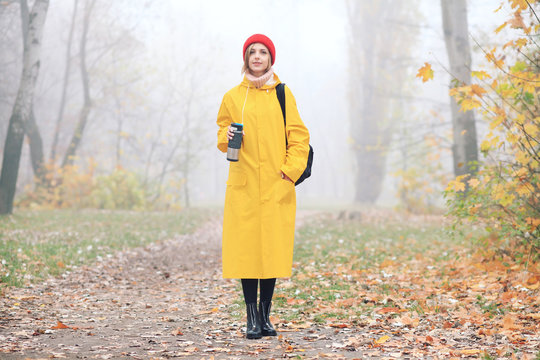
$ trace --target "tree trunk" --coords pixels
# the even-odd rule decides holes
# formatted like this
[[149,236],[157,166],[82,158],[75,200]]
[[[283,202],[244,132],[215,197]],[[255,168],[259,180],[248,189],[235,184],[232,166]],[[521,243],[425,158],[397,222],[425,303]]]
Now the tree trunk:
[[[441,0],[443,27],[445,42],[449,60],[451,75],[462,84],[471,84],[471,78],[470,73],[471,69],[471,57],[468,39],[468,28],[466,0],[452,0],[454,1]],[[453,144],[452,148],[454,172],[455,176],[475,173],[478,160],[478,151],[476,129],[473,111],[461,112],[459,104],[451,97],[451,108],[453,131]]]
[[39,129],[36,122],[33,108],[32,107],[28,121],[25,124],[25,132],[29,140],[30,154],[31,162],[34,175],[39,181],[41,183],[43,183],[45,179],[44,158],[43,147],[43,142],[40,133]]
[[74,29],[76,21],[76,15],[78,3],[78,0],[74,1],[71,23],[67,42],[66,57],[66,63],[64,71],[64,75],[62,87],[62,91],[58,113],[55,128],[52,145],[51,144],[50,163],[55,163],[57,155],[56,154],[60,130],[64,112],[67,94],[67,90],[69,81],[70,70],[71,64],[71,48],[73,39]]
[[[387,0],[381,0],[370,2],[352,1],[347,2],[351,37],[349,53],[350,57],[349,67],[351,78],[349,85],[350,102],[351,136],[353,140],[353,149],[356,166],[354,202],[374,204],[381,193],[385,175],[387,153],[392,136],[393,126],[391,117],[393,100],[385,94],[385,87],[399,92],[404,82],[404,70],[395,68],[395,56],[404,56],[402,36],[409,36],[401,33],[395,27],[389,26],[390,21],[397,21],[406,9],[404,3]],[[396,55],[389,52],[389,43],[396,43],[399,47]]]
[[[34,174],[41,182],[44,180],[44,168],[43,143],[38,126],[37,125],[32,105],[29,118],[25,124],[25,132],[28,137],[29,141],[31,163]],[[23,38],[23,47],[27,39],[28,35],[29,17],[29,9],[26,0],[20,0],[20,10]]]
[[17,180],[25,128],[31,115],[35,85],[39,71],[41,40],[49,2],[48,0],[36,0],[29,15],[28,32],[24,46],[23,59],[23,69],[18,92],[9,123],[4,150],[1,175],[0,176],[0,214],[8,214],[12,212]]
[[83,108],[81,110],[78,122],[69,145],[62,163],[62,167],[70,166],[74,163],[76,153],[80,145],[82,138],[88,119],[92,104],[90,93],[89,75],[86,64],[86,45],[91,13],[96,0],[91,0],[91,2],[87,4],[83,24],[83,29],[81,37],[80,50],[80,68],[83,88],[84,98]]

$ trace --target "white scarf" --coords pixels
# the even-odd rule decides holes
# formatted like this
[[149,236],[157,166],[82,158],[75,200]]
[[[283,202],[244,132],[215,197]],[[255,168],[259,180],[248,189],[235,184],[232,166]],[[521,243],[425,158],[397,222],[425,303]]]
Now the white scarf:
[[268,71],[259,77],[256,77],[247,71],[246,74],[247,79],[252,82],[255,86],[257,88],[259,88],[266,84],[270,85],[274,84],[273,69],[273,67],[271,67]]

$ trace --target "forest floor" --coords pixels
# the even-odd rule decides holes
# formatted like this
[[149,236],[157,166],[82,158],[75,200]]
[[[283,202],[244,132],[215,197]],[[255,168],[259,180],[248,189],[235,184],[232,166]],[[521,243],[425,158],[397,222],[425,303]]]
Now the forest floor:
[[5,288],[0,296],[0,359],[154,359],[187,358],[199,359],[350,358],[485,358],[540,359],[540,274],[534,264],[512,260],[505,255],[490,252],[471,245],[470,237],[451,237],[440,217],[390,217],[386,214],[337,214],[299,212],[293,276],[289,279],[278,279],[272,318],[279,336],[247,341],[244,336],[245,318],[238,281],[221,279],[221,221],[218,215],[193,232],[132,249],[118,252],[112,256],[31,285]]

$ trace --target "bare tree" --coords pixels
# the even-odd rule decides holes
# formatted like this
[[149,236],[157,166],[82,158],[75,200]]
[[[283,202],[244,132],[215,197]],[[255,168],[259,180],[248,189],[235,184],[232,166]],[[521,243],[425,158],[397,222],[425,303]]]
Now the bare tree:
[[411,45],[411,37],[415,33],[409,29],[404,30],[398,23],[399,19],[407,15],[411,4],[389,0],[377,0],[368,2],[358,1],[347,1],[350,30],[350,49],[349,53],[351,78],[349,83],[351,133],[355,161],[357,166],[355,180],[355,202],[364,203],[374,203],[381,192],[386,170],[386,158],[394,126],[392,119],[401,102],[389,95],[388,91],[399,94],[405,83],[407,68],[403,61]]
[[[23,142],[25,132],[32,110],[35,85],[39,71],[40,61],[41,40],[46,17],[49,4],[49,0],[36,0],[29,15],[28,32],[25,41],[23,55],[23,69],[18,92],[10,119],[4,149],[1,175],[0,176],[0,214],[8,214],[12,212]],[[21,0],[21,4],[27,0]]]
[[66,52],[66,62],[64,70],[64,74],[59,108],[54,131],[53,139],[51,147],[50,160],[52,162],[56,161],[56,154],[58,143],[59,135],[65,107],[71,67],[71,50],[76,20],[76,16],[78,4],[78,0],[74,0],[73,9],[70,28],[68,36]]
[[62,167],[68,166],[73,164],[77,150],[81,142],[82,136],[84,132],[92,106],[92,102],[90,92],[90,86],[89,75],[87,66],[86,49],[91,13],[96,1],[97,0],[90,0],[86,2],[85,12],[83,22],[83,28],[81,36],[80,49],[80,67],[84,98],[84,102],[80,114],[79,119],[66,152],[62,163]]
[[[449,1],[441,0],[442,15],[444,35],[450,66],[451,76],[460,83],[465,84],[470,84],[471,80],[470,72],[471,70],[471,56],[468,38],[468,30],[467,9],[466,0],[457,0]],[[476,173],[475,167],[478,160],[478,151],[476,129],[473,111],[461,112],[458,104],[455,99],[451,98],[451,107],[453,131],[453,143],[452,147],[454,171],[455,176]]]

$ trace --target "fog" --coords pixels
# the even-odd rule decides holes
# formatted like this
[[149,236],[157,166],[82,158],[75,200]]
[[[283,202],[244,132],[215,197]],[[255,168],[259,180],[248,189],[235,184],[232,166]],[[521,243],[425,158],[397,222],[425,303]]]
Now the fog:
[[[128,169],[147,181],[158,182],[177,195],[180,202],[198,205],[219,205],[223,202],[228,165],[224,154],[216,149],[216,116],[224,93],[241,81],[242,47],[247,37],[255,33],[264,33],[272,39],[276,47],[275,72],[294,94],[300,114],[310,133],[315,155],[312,176],[296,189],[300,207],[325,205],[344,206],[354,203],[355,174],[369,169],[359,169],[354,157],[354,140],[351,134],[351,101],[351,83],[363,81],[355,76],[350,59],[351,47],[359,43],[351,41],[350,6],[353,1],[325,0],[266,1],[250,0],[221,1],[139,0],[96,1],[89,17],[87,58],[92,106],[76,160],[78,166],[86,168],[95,162],[95,173],[109,173],[118,166]],[[368,41],[376,31],[408,32],[408,44],[389,42],[383,45],[397,65],[395,72],[373,74],[389,86],[379,92],[397,99],[391,104],[393,116],[384,119],[394,131],[385,152],[383,187],[376,204],[389,207],[399,203],[397,171],[427,154],[414,144],[425,142],[431,132],[440,140],[440,156],[432,159],[441,174],[450,176],[452,172],[450,144],[444,142],[451,130],[448,90],[450,76],[446,70],[448,61],[443,37],[440,2],[426,0],[394,0],[406,6],[399,18],[377,18],[378,28],[363,34],[360,43]],[[45,158],[49,158],[59,111],[66,61],[66,51],[75,0],[51,0],[44,31],[40,69],[34,101],[34,113],[41,133]],[[22,64],[22,46],[19,7],[16,1],[0,2],[0,138],[4,140],[18,87]],[[61,119],[57,154],[64,155],[80,115],[83,99],[80,70],[80,43],[85,12],[92,0],[79,0],[74,27],[65,109]],[[474,69],[485,65],[482,51],[472,39],[490,47],[489,36],[508,14],[508,9],[494,14],[497,2],[485,0],[472,0],[467,3]],[[19,173],[18,194],[34,182],[28,145],[25,144]],[[434,81],[424,84],[415,75],[425,62],[431,63],[435,72]],[[440,185],[434,184],[435,193],[430,201],[441,204]],[[402,78],[399,89],[391,82],[398,77]],[[366,8],[372,2],[356,0]]]

